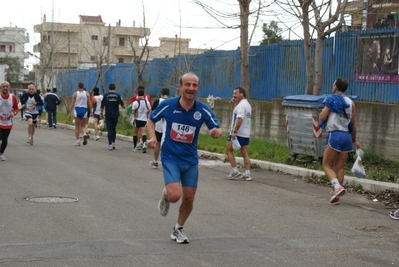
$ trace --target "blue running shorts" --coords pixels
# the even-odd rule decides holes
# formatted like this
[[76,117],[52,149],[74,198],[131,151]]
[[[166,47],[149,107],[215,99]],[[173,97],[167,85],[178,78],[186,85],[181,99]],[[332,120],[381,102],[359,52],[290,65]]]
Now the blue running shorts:
[[178,166],[177,164],[169,163],[162,162],[162,165],[165,185],[175,182],[182,183],[180,184],[184,187],[188,187],[197,188],[198,184],[198,176],[199,172],[198,168],[198,164],[194,165],[192,165]]
[[87,118],[88,113],[88,109],[84,107],[75,107],[74,112],[74,116],[77,118]]
[[[242,148],[242,146],[248,146],[249,144],[250,138],[240,137],[241,136],[236,136],[236,137],[239,142]],[[230,134],[227,141],[231,141],[231,136]]]
[[331,147],[333,149],[339,152],[349,152],[353,151],[353,147],[352,138],[351,134],[348,132],[338,131],[334,131],[329,133],[328,132],[327,140],[326,138],[327,145]]

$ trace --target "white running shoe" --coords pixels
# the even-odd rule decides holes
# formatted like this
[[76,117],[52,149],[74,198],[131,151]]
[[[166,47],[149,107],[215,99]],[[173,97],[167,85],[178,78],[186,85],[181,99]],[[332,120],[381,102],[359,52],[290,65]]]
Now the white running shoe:
[[5,161],[7,159],[3,156],[5,155],[4,154],[0,155],[0,159],[1,161]]
[[231,171],[230,174],[229,174],[227,179],[231,180],[232,179],[238,178],[242,175],[239,171],[235,172]]
[[395,211],[390,211],[390,214],[389,214],[391,218],[395,220],[399,220],[399,209]]
[[154,161],[152,161],[151,164],[152,168],[157,169],[158,167],[158,162]]
[[80,146],[80,140],[76,140],[76,143],[75,141],[74,146]]
[[110,151],[114,150],[113,149],[112,145],[108,145],[107,149]]
[[334,202],[339,202],[339,197],[344,195],[346,192],[345,188],[341,186],[337,189],[334,189],[333,194],[331,197],[329,202],[332,204],[336,203]]
[[251,175],[249,174],[244,174],[241,179],[245,180],[246,181],[251,181],[252,179]]
[[177,243],[181,244],[185,243],[189,243],[189,241],[184,231],[183,227],[179,227],[178,229],[173,228],[173,231],[171,235],[171,239],[175,240]]
[[158,205],[158,209],[160,213],[162,216],[166,216],[168,213],[170,204],[165,198],[166,187],[164,187],[162,194],[162,196],[160,200],[159,201]]

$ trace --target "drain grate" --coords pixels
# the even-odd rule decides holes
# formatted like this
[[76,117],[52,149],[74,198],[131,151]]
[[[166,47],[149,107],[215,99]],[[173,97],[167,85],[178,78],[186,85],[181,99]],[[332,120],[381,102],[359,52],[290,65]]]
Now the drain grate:
[[76,198],[71,197],[55,196],[35,196],[31,197],[27,197],[24,199],[30,202],[41,203],[49,203],[53,204],[64,203],[69,203],[76,202],[79,200]]

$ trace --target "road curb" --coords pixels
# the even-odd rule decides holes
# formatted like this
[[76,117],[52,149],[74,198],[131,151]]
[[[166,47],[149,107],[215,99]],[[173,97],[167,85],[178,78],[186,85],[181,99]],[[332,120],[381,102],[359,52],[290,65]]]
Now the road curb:
[[[300,167],[258,160],[251,159],[251,164],[257,164],[262,169],[284,173],[301,177],[310,177],[315,176],[319,177],[326,174],[322,171],[313,170]],[[358,184],[362,186],[363,190],[367,190],[374,193],[377,192],[389,190],[399,192],[399,184],[393,183],[383,182],[349,176],[345,175],[345,183],[348,183],[350,185],[354,185]],[[200,150],[198,150],[198,155],[211,155],[217,158],[222,161],[226,160],[225,159],[225,155],[217,153]],[[133,137],[124,136],[124,135],[117,134],[117,139],[125,141],[133,142]],[[74,130],[74,126],[65,124],[56,124],[60,127],[68,129]],[[236,157],[237,162],[243,165],[243,157]],[[107,136],[107,132],[101,132],[101,136]],[[89,129],[89,132],[92,133],[94,129]]]
[[[313,170],[300,167],[293,166],[282,164],[265,161],[255,160],[251,159],[251,164],[257,164],[262,169],[273,171],[280,172],[297,176],[302,177],[310,177],[315,176],[319,177],[325,175],[324,171]],[[346,184],[347,183],[350,185],[360,184],[362,186],[363,190],[367,190],[374,193],[377,192],[389,190],[399,192],[399,184],[393,183],[383,182],[349,176],[345,175],[344,179]],[[225,160],[225,155],[206,151],[198,150],[198,155],[211,155],[223,161]],[[243,157],[236,157],[237,162],[243,165]]]

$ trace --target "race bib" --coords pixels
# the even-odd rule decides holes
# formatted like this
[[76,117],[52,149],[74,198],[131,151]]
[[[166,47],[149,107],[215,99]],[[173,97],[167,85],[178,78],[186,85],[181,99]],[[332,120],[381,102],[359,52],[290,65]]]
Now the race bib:
[[0,120],[3,121],[7,121],[11,118],[9,114],[10,113],[6,114],[8,113],[4,113],[0,114]]
[[170,137],[171,135],[171,139],[178,142],[191,143],[193,142],[195,135],[196,127],[195,127],[188,125],[176,123],[172,123],[171,132]]

